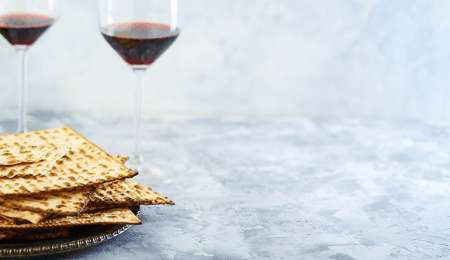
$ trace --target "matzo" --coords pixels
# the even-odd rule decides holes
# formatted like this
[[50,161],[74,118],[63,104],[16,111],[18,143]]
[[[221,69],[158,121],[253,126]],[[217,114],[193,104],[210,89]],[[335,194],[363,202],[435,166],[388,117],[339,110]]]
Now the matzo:
[[6,207],[2,206],[0,206],[0,216],[5,217],[11,219],[11,218],[17,220],[17,219],[22,220],[26,220],[30,222],[35,224],[51,215],[47,213],[40,213],[23,210],[19,210]]
[[113,158],[122,164],[126,164],[124,163],[129,160],[129,157],[128,156],[120,155],[109,155]]
[[40,150],[43,154],[42,156],[44,159],[37,162],[24,162],[19,164],[11,165],[0,165],[0,177],[5,177],[12,178],[18,176],[24,177],[29,176],[45,176],[58,160],[60,160],[69,150],[69,148],[60,148],[60,149],[53,147],[45,147]]
[[96,187],[92,186],[87,186],[74,190],[50,192],[44,192],[30,196],[12,195],[8,195],[0,196],[0,205],[1,205],[17,209],[46,213],[53,213],[63,215],[78,215],[87,204],[90,198],[96,192]]
[[[49,144],[57,147],[61,147],[82,148],[88,152],[93,155],[98,155],[101,157],[108,157],[110,155],[97,146],[89,141],[81,135],[76,132],[68,126],[63,127],[55,128],[24,133],[22,134],[4,135],[0,136],[0,147],[4,144],[30,145],[45,145]],[[128,168],[122,166],[124,171]]]
[[103,184],[98,188],[96,193],[92,196],[90,202],[88,203],[88,207],[100,207],[108,205],[147,205],[168,204],[175,205],[172,201],[165,197],[155,192],[151,189],[140,184],[132,180],[128,179],[116,181],[109,183]]
[[37,162],[42,160],[46,158],[45,155],[49,149],[51,149],[54,147],[42,146],[29,146],[27,147],[23,146],[7,145],[9,146],[0,147],[0,165],[13,165],[21,163],[32,162]]
[[21,220],[15,219],[4,216],[0,216],[2,218],[12,223],[14,223],[19,224],[17,223],[23,221]]
[[46,176],[41,177],[29,176],[23,177],[19,176],[12,179],[0,178],[0,195],[13,194],[17,194],[24,195],[46,191],[70,189],[81,187],[88,185],[94,185],[134,176],[138,173],[129,169],[118,162],[101,149],[88,141],[83,137],[68,127],[62,127],[53,129],[36,131],[22,134],[8,135],[0,136],[0,146],[4,144],[41,145],[49,144],[59,147],[70,147],[72,148],[66,155],[56,162],[55,166],[50,170]]
[[93,225],[124,224],[135,224],[133,225],[142,224],[139,220],[128,207],[123,207],[119,208],[114,208],[102,210],[94,212],[89,212],[83,213],[76,217],[72,216],[66,216],[54,218],[51,218],[43,220],[37,224],[28,224],[16,225],[11,223],[4,219],[0,219],[0,229],[23,229],[46,228],[66,227],[84,225]]

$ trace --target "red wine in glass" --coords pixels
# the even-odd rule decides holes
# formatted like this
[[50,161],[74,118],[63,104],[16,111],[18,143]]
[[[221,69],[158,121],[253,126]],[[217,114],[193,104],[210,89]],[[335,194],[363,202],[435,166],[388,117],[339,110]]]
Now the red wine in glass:
[[6,14],[0,16],[0,33],[13,45],[25,45],[29,46],[33,44],[55,21],[52,17],[44,15],[21,13],[16,14]]
[[179,35],[180,30],[178,29],[171,31],[169,25],[150,22],[128,22],[109,25],[106,27],[101,28],[101,32],[105,39],[120,56],[130,65],[151,65],[163,52],[169,48]]

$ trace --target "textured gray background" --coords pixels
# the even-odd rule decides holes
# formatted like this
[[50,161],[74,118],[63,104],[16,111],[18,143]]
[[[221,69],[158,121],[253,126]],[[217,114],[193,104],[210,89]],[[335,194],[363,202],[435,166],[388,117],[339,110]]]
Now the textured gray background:
[[[449,189],[450,181],[450,123],[437,121],[399,121],[395,122],[351,119],[263,118],[230,117],[224,118],[189,116],[146,116],[144,122],[144,150],[146,155],[172,165],[180,174],[172,184],[153,189],[175,201],[176,206],[143,206],[141,218],[143,225],[133,227],[122,235],[101,245],[60,256],[56,259],[330,259],[338,260],[361,259],[450,259]],[[130,154],[132,140],[130,130],[126,125],[132,121],[128,116],[100,113],[77,113],[65,114],[33,112],[31,128],[49,128],[67,124],[110,153]],[[6,115],[1,115],[1,132],[13,132],[14,128]],[[140,175],[139,182],[145,183],[145,177]]]
[[[184,19],[181,34],[177,41],[148,71],[144,93],[145,101],[144,107],[148,113],[228,113],[239,114],[388,117],[403,118],[449,118],[450,54],[450,6],[448,1],[402,0],[395,1],[379,0],[366,1],[362,0],[268,0],[250,1],[228,0],[180,0],[183,4]],[[61,18],[30,50],[29,69],[30,104],[37,108],[60,109],[131,111],[133,107],[131,71],[101,36],[97,27],[95,0],[62,0],[66,2]],[[0,108],[16,105],[16,54],[5,40],[0,40]]]

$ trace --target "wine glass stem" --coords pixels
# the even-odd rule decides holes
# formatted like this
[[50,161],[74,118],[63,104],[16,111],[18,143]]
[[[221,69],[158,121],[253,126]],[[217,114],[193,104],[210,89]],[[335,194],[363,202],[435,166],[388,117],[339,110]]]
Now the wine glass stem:
[[27,67],[27,52],[28,46],[21,46],[16,48],[16,50],[19,54],[19,73],[18,84],[19,82],[18,89],[18,124],[17,133],[23,133],[28,132],[27,125]]
[[143,77],[146,70],[145,68],[133,68],[135,95],[135,102],[134,125],[134,148],[132,161],[136,164],[143,164],[143,158],[141,152],[141,122],[142,100],[142,89]]

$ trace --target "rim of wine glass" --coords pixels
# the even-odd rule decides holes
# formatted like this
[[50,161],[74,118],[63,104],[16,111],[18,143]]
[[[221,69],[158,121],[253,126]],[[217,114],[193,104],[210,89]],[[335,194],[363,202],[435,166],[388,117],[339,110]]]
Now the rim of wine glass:
[[49,2],[53,3],[52,6],[55,3],[58,3],[55,8],[52,7],[48,9],[50,10],[57,9],[53,11],[54,13],[49,14],[44,12],[34,11],[30,9],[28,10],[20,10],[21,8],[17,10],[13,11],[5,11],[5,13],[2,9],[2,2],[6,1],[4,0],[0,0],[0,15],[11,14],[21,14],[19,13],[28,14],[33,14],[44,15],[48,16],[52,18],[54,22],[58,21],[60,18],[64,4],[63,5],[64,1],[62,0],[21,0],[24,1],[30,1],[30,2],[34,1],[45,2]]
[[[170,2],[171,14],[171,19],[170,23],[171,27],[171,31],[174,29],[180,28],[180,19],[179,15],[180,11],[180,1],[176,0],[139,0],[142,1],[163,1]],[[98,27],[102,27],[101,21],[102,17],[101,13],[103,10],[100,5],[102,3],[100,2],[119,1],[135,1],[133,0],[97,0],[97,7]],[[172,28],[172,24],[175,20],[175,24]],[[107,24],[111,24],[113,23],[109,23]]]

